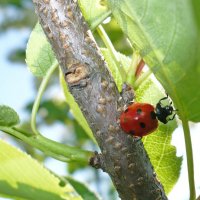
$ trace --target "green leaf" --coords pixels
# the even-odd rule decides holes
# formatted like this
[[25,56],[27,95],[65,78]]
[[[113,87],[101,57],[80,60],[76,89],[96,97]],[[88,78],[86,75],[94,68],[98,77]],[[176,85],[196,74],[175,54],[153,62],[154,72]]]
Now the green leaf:
[[[144,137],[143,141],[145,148],[147,151],[151,161],[157,174],[159,179],[164,186],[166,192],[169,193],[177,181],[179,177],[182,160],[182,158],[176,156],[176,151],[175,146],[171,145],[172,133],[176,129],[177,125],[175,120],[171,121],[168,124],[164,125],[160,123],[158,129],[153,133],[145,137]],[[150,80],[144,82],[136,92],[137,102],[148,102],[155,106],[158,100],[164,96],[161,92],[159,88]]]
[[1,105],[0,106],[0,126],[13,126],[19,123],[20,121],[18,114],[11,108],[7,106]]
[[8,144],[1,140],[0,141],[0,195],[2,196],[9,197],[15,199],[26,199],[39,200],[37,199],[47,200],[51,199],[52,200],[80,200],[82,199],[75,191],[70,184],[63,185],[61,186],[59,178],[57,178],[35,160],[28,155],[20,151],[14,147]]
[[86,185],[70,177],[65,177],[70,184],[75,188],[76,188],[76,190],[81,197],[85,200],[99,200],[99,199],[96,194],[89,189]]
[[65,81],[62,73],[60,73],[60,80],[61,86],[62,86],[66,101],[70,107],[75,118],[86,132],[91,139],[96,143],[96,141],[90,128],[87,122],[80,109],[78,105],[75,101],[74,98],[69,91]]
[[79,0],[79,6],[85,19],[88,23],[90,27],[91,30],[95,30],[93,29],[100,24],[104,19],[110,15],[110,10],[108,8],[105,0]]
[[108,3],[112,11],[115,18],[125,33],[126,33],[135,49],[139,51],[145,62],[150,66],[152,71],[173,100],[181,115],[190,120],[195,122],[200,121],[200,108],[199,104],[200,100],[200,94],[199,90],[200,80],[200,50],[199,52],[200,43],[197,23],[192,8],[192,1],[185,0],[177,1],[171,0],[167,1],[147,0],[149,1],[139,0],[108,0]]
[[[112,57],[112,55],[111,55],[109,50],[105,48],[101,48],[101,51],[108,65],[108,67],[114,79],[119,91],[123,90],[122,89],[123,83],[122,77]],[[120,53],[117,53],[118,57],[119,57],[123,67],[126,72],[127,72],[128,69],[131,64],[131,59],[128,57]]]
[[36,76],[45,76],[48,70],[56,61],[56,59],[53,51],[52,50],[51,46],[48,41],[39,23],[37,23],[31,34],[27,45],[26,54],[26,62],[30,71]]
[[196,20],[197,25],[198,25],[200,31],[200,11],[199,13],[200,9],[200,5],[198,1],[194,0],[191,1],[193,9],[193,10]]

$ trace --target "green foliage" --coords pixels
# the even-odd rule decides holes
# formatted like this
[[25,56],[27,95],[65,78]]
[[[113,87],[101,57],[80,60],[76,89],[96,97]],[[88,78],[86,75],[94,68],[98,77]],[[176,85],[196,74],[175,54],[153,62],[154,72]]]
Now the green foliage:
[[200,99],[200,92],[197,92],[200,81],[199,77],[200,75],[199,36],[196,21],[192,12],[191,6],[191,1],[186,0],[178,2],[173,0],[167,1],[162,1],[152,0],[148,1],[134,0],[123,0],[119,1],[113,0],[108,0],[109,5],[115,18],[123,30],[129,38],[132,44],[139,52],[154,73],[156,77],[160,82],[168,93],[181,113],[181,115],[190,120],[195,122],[200,121],[200,107],[198,106]]
[[191,1],[191,2],[193,10],[193,12],[195,16],[197,25],[198,25],[199,31],[200,29],[200,11],[199,13],[200,9],[200,5],[198,1],[194,0]]
[[93,152],[81,149],[77,147],[74,147],[70,145],[66,145],[49,139],[39,134],[36,136],[32,136],[28,133],[25,132],[25,131],[15,127],[15,128],[6,127],[4,126],[0,126],[0,130],[13,136],[34,147],[43,152],[47,155],[62,161],[65,162],[77,162],[83,164],[88,165],[88,161],[93,154]]
[[1,105],[0,106],[0,126],[13,126],[19,123],[20,120],[18,114],[11,108],[7,106]]
[[[34,11],[31,0],[1,0],[0,2],[1,14],[1,18],[0,33],[5,33],[7,30],[13,28],[11,29],[31,28],[34,26],[37,21],[36,15],[34,15]],[[26,43],[25,41],[24,45]]]
[[129,42],[127,40],[127,36],[123,33],[115,19],[112,17],[110,22],[103,25],[104,28],[109,37],[112,42],[112,43],[116,50],[126,55],[131,55],[133,51],[131,46]]
[[51,46],[47,40],[47,39],[39,23],[37,23],[31,34],[27,45],[26,56],[26,62],[28,66],[30,71],[36,76],[45,76],[49,68],[57,62],[55,58],[55,56],[52,50]]
[[75,188],[76,188],[77,193],[85,200],[99,200],[99,199],[96,194],[89,189],[86,185],[82,183],[77,181],[74,179],[70,177],[65,177],[70,184]]
[[[177,181],[180,173],[181,164],[182,162],[182,158],[176,156],[176,151],[175,147],[171,145],[172,133],[176,129],[177,125],[175,120],[171,121],[168,124],[164,125],[160,123],[158,129],[153,133],[143,138],[143,142],[151,161],[158,176],[158,178],[164,186],[165,192],[169,193]],[[151,80],[147,80],[140,86],[136,93],[137,101],[142,102],[148,102],[154,105],[159,101],[157,100],[164,96],[159,89]]]
[[182,162],[182,158],[176,156],[176,149],[175,147],[171,145],[172,134],[176,125],[175,121],[174,123],[170,123],[167,127],[165,125],[161,124],[160,124],[158,129],[152,134],[144,138],[144,140],[143,140],[145,148],[147,151],[151,161],[157,174],[158,178],[163,185],[166,193],[168,194],[172,189],[178,180],[180,173],[181,166]]
[[1,0],[1,1],[0,5],[5,6],[6,6],[10,5],[15,6],[19,8],[23,8],[24,4],[22,0]]
[[[65,123],[65,119],[69,118],[67,116],[69,111],[69,107],[66,103],[62,101],[50,100],[45,100],[47,101],[42,101],[40,105],[39,112],[39,113],[45,121],[45,123],[50,124],[55,123],[53,122],[60,121],[61,123]],[[27,108],[31,110],[33,104],[29,104]]]
[[57,178],[41,165],[36,161],[26,154],[13,147],[1,140],[0,141],[0,195],[2,196],[9,197],[15,199],[29,199],[36,200],[40,199],[47,200],[51,199],[52,200],[80,200],[82,199],[75,191],[70,184],[65,183],[65,185],[60,186],[60,180]]
[[79,0],[78,2],[81,10],[85,18],[89,25],[91,30],[92,30],[102,22],[105,18],[109,16],[110,12],[107,6],[105,1],[101,0]]
[[24,64],[25,55],[25,51],[24,48],[16,48],[18,49],[14,49],[10,54],[8,58],[11,62],[19,63],[23,63]]
[[[54,123],[58,122],[62,123],[64,127],[69,126],[73,127],[75,131],[71,131],[70,134],[73,135],[72,139],[73,145],[75,145],[81,147],[89,140],[89,138],[85,131],[82,127],[77,121],[76,119],[71,116],[70,109],[66,101],[62,101],[54,99],[46,99],[48,100],[43,100],[40,104],[40,106],[37,115],[41,117],[41,120],[38,120],[37,125],[39,126],[43,124],[44,123],[50,125],[54,124]],[[33,102],[32,102],[26,106],[26,111],[31,112],[33,106]],[[26,133],[27,132],[31,132],[30,127],[26,125],[28,124],[22,124],[25,126],[21,127],[26,130],[27,129]],[[77,170],[79,166],[80,168],[80,162],[77,166]],[[75,138],[74,140],[74,136],[76,136]]]

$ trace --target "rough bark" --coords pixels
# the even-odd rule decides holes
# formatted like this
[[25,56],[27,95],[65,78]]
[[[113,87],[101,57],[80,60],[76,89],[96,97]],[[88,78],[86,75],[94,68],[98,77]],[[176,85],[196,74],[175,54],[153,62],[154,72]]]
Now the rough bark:
[[125,103],[125,99],[121,98],[113,79],[108,71],[107,66],[95,42],[87,25],[82,16],[76,0],[33,0],[39,20],[46,35],[50,42],[61,67],[67,84],[72,94],[75,98],[88,122],[101,149],[101,154],[97,154],[91,159],[90,163],[97,168],[101,168],[109,174],[122,200],[150,200],[167,199],[162,186],[158,180],[145,150],[141,141],[134,138],[123,133],[117,122],[121,110]]

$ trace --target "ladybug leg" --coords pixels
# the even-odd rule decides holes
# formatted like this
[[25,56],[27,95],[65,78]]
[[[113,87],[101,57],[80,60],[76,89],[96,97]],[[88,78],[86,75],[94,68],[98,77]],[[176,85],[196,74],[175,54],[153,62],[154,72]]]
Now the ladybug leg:
[[168,99],[168,94],[166,93],[167,96],[159,100],[159,103],[162,104],[161,101]]
[[171,119],[170,117],[168,120],[169,121],[171,121],[175,118],[176,114],[176,112]]
[[[177,110],[179,109],[174,109],[174,107],[172,111],[175,112],[179,111]],[[171,100],[170,105],[171,107],[173,103],[173,102]]]

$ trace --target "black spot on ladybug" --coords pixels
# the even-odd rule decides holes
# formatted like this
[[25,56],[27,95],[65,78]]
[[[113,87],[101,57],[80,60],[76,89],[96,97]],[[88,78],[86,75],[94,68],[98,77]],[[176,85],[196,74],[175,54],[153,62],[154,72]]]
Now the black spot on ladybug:
[[142,109],[138,108],[140,109],[137,109],[137,114],[139,114],[139,116],[142,112]]
[[130,136],[131,135],[134,135],[136,133],[134,132],[136,131],[133,130],[129,131]]
[[140,126],[141,128],[145,128],[145,123],[141,122],[140,121]]
[[152,119],[155,120],[156,119],[156,115],[154,111],[153,110],[150,114]]

